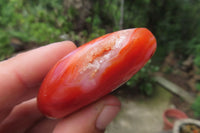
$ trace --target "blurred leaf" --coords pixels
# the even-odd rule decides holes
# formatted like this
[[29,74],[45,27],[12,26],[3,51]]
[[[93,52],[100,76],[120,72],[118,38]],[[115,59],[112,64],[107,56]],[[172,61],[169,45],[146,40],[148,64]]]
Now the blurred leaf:
[[198,96],[192,106],[192,108],[196,117],[200,117],[200,96]]

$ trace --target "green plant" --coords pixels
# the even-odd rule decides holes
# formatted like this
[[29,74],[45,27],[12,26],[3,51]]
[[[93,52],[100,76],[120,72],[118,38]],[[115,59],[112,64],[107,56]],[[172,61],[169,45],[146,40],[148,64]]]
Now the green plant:
[[154,89],[154,85],[155,81],[153,79],[151,75],[153,74],[151,73],[158,71],[159,67],[155,66],[149,63],[152,61],[149,61],[141,70],[128,81],[127,81],[126,85],[130,87],[138,87],[141,92],[148,96],[151,96],[153,93]]
[[40,0],[36,1],[32,0],[27,1],[25,0],[2,0],[0,3],[0,58],[1,60],[13,53],[13,48],[9,45],[11,37],[15,37],[19,39],[23,42],[33,42],[39,45],[42,45],[57,41],[60,41],[59,36],[68,32],[73,31],[73,25],[74,17],[78,13],[72,8],[68,9],[68,10],[65,14],[63,6],[63,0],[50,0],[52,1],[44,0]]
[[200,96],[198,96],[192,106],[193,112],[194,110],[194,114],[196,117],[200,117]]
[[197,82],[196,84],[196,88],[199,92],[200,90],[200,82]]
[[7,36],[7,32],[4,31],[0,29],[0,61],[10,56],[11,54],[12,52],[13,54],[13,49],[9,44],[8,46],[9,42],[9,36]]
[[[199,42],[196,42],[196,45],[193,46],[195,46],[193,52],[194,50],[195,59],[194,57],[194,62],[197,67],[200,68],[200,53],[199,55],[200,52],[200,40],[198,37],[199,41]],[[198,73],[200,73],[199,71]]]
[[86,20],[87,25],[89,25],[87,37],[88,38],[87,41],[89,41],[93,39],[103,35],[107,33],[107,32],[111,32],[115,30],[119,30],[120,11],[119,9],[120,7],[120,1],[118,0],[113,0],[109,1],[105,0],[98,0],[94,2],[93,3],[93,7],[91,11],[92,13]]

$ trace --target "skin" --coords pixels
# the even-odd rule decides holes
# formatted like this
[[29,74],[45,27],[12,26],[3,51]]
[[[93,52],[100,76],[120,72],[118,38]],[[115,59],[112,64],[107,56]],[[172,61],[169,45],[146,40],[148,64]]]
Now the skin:
[[43,79],[52,66],[59,60],[64,56],[77,48],[72,42],[66,41],[52,44],[42,47],[23,53],[19,54],[16,56],[7,60],[0,62],[0,132],[11,133],[15,132],[16,133],[67,133],[103,133],[105,128],[116,115],[120,109],[120,102],[116,97],[112,96],[106,96],[102,98],[96,102],[85,107],[64,118],[55,120],[48,119],[42,115],[39,111],[37,107],[36,98],[35,98],[38,92],[38,89]]

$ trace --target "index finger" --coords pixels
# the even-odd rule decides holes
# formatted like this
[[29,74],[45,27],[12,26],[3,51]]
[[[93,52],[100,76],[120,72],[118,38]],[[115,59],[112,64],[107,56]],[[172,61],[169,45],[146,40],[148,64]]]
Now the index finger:
[[0,113],[7,109],[12,107],[17,104],[29,98],[30,94],[36,92],[35,87],[36,87],[40,84],[44,77],[52,66],[61,58],[76,48],[76,47],[73,43],[69,41],[64,41],[66,42],[62,42],[56,43],[35,49],[18,55],[6,61],[1,62],[0,65]]

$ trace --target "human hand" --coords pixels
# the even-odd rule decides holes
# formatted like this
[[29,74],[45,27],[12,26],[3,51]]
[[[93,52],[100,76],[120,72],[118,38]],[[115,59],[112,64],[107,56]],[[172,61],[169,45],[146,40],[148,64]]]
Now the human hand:
[[56,120],[51,120],[46,118],[41,114],[37,108],[36,98],[40,84],[47,73],[54,64],[61,58],[76,48],[76,47],[73,43],[68,41],[63,42],[55,43],[20,54],[8,60],[0,62],[0,133],[52,133],[50,132],[57,133],[103,133],[106,127],[116,115],[120,109],[120,103],[118,99],[113,96],[106,96],[100,100],[70,115],[65,118]]

